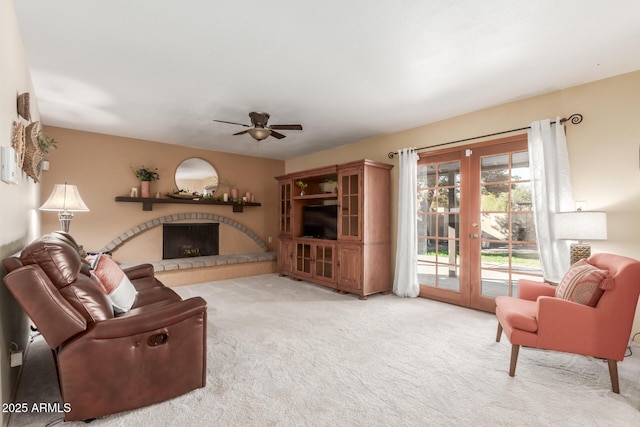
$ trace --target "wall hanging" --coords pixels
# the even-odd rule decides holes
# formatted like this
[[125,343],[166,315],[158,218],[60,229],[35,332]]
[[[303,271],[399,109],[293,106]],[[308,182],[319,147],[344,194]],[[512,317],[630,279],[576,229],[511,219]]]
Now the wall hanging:
[[39,182],[39,176],[41,168],[41,162],[44,158],[44,154],[40,148],[38,142],[38,129],[37,129],[39,122],[37,121],[28,125],[25,130],[25,141],[24,160],[22,168],[28,176],[32,178],[36,184]]
[[19,168],[23,167],[24,160],[25,146],[25,127],[23,121],[14,122],[13,125],[12,146],[15,151],[16,155],[16,161]]
[[31,122],[30,109],[30,95],[27,91],[26,93],[19,94],[17,100],[17,110],[18,114],[26,120]]

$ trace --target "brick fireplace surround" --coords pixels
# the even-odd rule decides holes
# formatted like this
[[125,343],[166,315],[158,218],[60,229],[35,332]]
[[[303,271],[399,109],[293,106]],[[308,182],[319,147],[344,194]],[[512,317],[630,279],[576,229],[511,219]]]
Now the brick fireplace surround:
[[[240,223],[228,217],[212,214],[197,212],[174,214],[156,218],[137,225],[126,231],[103,246],[102,251],[114,252],[132,238],[151,229],[172,221],[201,220],[216,222],[233,227],[253,240],[258,248],[255,252],[229,254],[210,256],[147,261],[154,266],[157,277],[169,286],[174,286],[262,274],[277,272],[276,252],[270,252],[267,245],[252,231]],[[126,267],[140,263],[123,263],[121,267]]]

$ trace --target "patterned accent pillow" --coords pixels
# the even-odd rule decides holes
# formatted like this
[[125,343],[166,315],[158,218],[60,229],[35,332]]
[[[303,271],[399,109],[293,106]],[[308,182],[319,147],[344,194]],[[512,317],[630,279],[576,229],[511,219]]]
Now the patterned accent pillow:
[[571,301],[588,306],[595,307],[598,301],[604,292],[602,284],[608,275],[608,271],[599,269],[588,263],[586,259],[582,259],[571,266],[556,289],[555,297]]
[[130,310],[134,303],[137,295],[137,291],[134,286],[116,262],[112,260],[109,256],[102,254],[96,256],[87,258],[92,265],[92,270],[93,274],[111,301],[115,313],[124,313]]

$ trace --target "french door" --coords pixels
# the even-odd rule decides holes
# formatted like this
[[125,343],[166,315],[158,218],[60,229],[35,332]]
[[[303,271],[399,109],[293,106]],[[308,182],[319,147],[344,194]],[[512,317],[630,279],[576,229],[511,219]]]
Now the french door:
[[526,136],[518,136],[472,146],[422,155],[418,165],[418,270],[421,296],[491,312],[495,311],[494,298],[499,295],[517,295],[517,281],[521,278],[540,278],[542,274],[539,262],[531,201],[531,190]]

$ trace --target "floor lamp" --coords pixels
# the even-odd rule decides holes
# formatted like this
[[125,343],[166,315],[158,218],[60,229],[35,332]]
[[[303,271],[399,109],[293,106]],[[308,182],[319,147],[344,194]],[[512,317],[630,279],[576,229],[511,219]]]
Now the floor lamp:
[[555,217],[555,224],[556,238],[562,240],[578,240],[578,243],[572,243],[570,247],[570,265],[582,259],[587,258],[591,255],[591,248],[589,244],[583,242],[583,240],[607,240],[607,225],[606,212],[586,211],[578,210],[573,212],[565,212],[557,213]]
[[73,217],[73,212],[88,212],[89,209],[82,199],[76,186],[65,183],[66,184],[56,184],[52,192],[49,197],[39,209],[43,211],[57,211],[62,231],[68,233],[71,221]]

